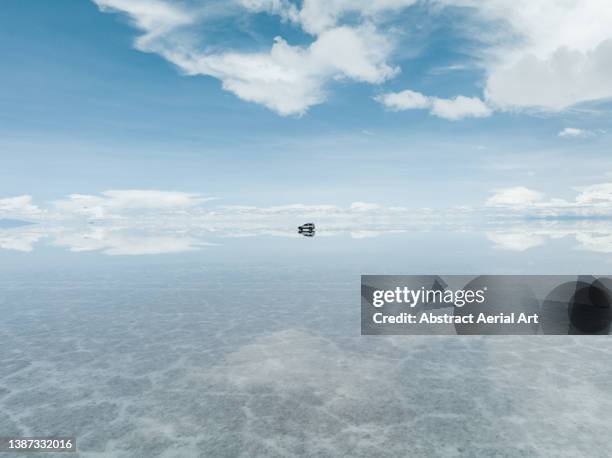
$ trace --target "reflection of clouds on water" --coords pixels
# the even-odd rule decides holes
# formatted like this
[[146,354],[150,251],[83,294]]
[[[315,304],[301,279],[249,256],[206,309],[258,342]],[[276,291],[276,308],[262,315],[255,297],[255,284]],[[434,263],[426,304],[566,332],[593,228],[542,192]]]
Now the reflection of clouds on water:
[[174,235],[152,234],[133,232],[124,229],[100,228],[96,228],[82,232],[62,232],[55,237],[53,244],[59,246],[66,247],[75,252],[92,251],[100,251],[109,255],[142,255],[185,252],[196,249],[201,246],[210,244],[192,237],[179,234]]
[[[264,237],[302,238],[296,229],[255,226],[250,224],[225,227],[218,225],[211,225],[211,227],[191,227],[187,224],[180,230],[174,227],[166,228],[158,223],[154,227],[131,226],[133,222],[122,220],[116,227],[107,222],[102,226],[82,226],[34,225],[6,230],[0,229],[0,249],[24,251],[33,251],[36,242],[46,237],[51,245],[62,247],[74,252],[98,251],[108,255],[141,255],[171,253],[190,251],[218,244],[209,241],[222,239]],[[318,237],[349,236],[354,239],[368,238],[404,232],[396,229],[386,229],[355,231],[337,225],[317,232]]]
[[37,242],[45,238],[53,245],[66,248],[74,252],[99,251],[108,255],[141,255],[171,253],[176,253],[195,250],[203,246],[212,244],[198,238],[182,234],[147,233],[133,229],[105,227],[89,228],[71,227],[38,227],[34,225],[10,230],[0,230],[0,249],[28,252],[33,251]]
[[612,223],[607,221],[582,221],[580,222],[538,222],[519,226],[515,228],[510,227],[503,230],[490,230],[486,231],[486,237],[495,244],[495,248],[520,252],[542,246],[554,240],[568,237],[574,239],[577,244],[575,248],[584,250],[602,253],[612,253]]
[[368,230],[350,231],[351,238],[356,239],[361,239],[377,237],[394,233],[401,233],[406,231],[398,230],[385,230],[387,231],[381,229],[377,230]]
[[[39,233],[46,234],[53,245],[67,248],[72,251],[99,251],[109,255],[174,253],[195,250],[210,243],[211,238],[235,238],[260,236],[297,238],[296,227],[306,221],[315,220],[321,227],[316,237],[329,237],[350,233],[352,238],[367,238],[403,230],[419,230],[441,222],[441,217],[427,209],[413,210],[401,207],[386,207],[373,203],[356,202],[344,206],[320,204],[291,204],[262,207],[238,205],[210,205],[211,198],[196,193],[150,190],[109,190],[96,195],[72,194],[43,206],[33,204],[31,195],[0,199],[0,218],[23,218],[37,224]],[[16,230],[8,234],[2,232],[3,248],[23,251],[31,248],[37,239],[24,230]]]
[[612,233],[580,233],[576,235],[576,240],[580,243],[580,247],[586,250],[597,252],[606,253],[612,253]]
[[[136,255],[174,253],[196,250],[224,238],[267,237],[301,238],[295,228],[306,221],[314,221],[317,226],[316,237],[349,237],[355,241],[404,233],[430,233],[433,239],[437,233],[483,233],[499,249],[522,252],[548,244],[554,239],[572,236],[577,242],[577,247],[585,250],[606,253],[612,252],[612,221],[604,218],[524,219],[517,212],[516,202],[535,201],[542,208],[540,195],[524,188],[513,188],[493,197],[488,208],[459,207],[437,210],[426,208],[415,209],[364,202],[354,202],[348,205],[292,204],[263,207],[238,205],[211,205],[212,198],[195,193],[148,190],[110,190],[97,195],[73,194],[45,205],[34,204],[29,195],[0,199],[0,221],[21,218],[37,224],[31,226],[0,228],[0,249],[30,251],[44,238],[51,244],[77,252],[97,251],[110,255]],[[611,186],[585,188],[573,205],[592,204],[601,209],[600,201],[610,194]]]
[[490,232],[486,234],[488,239],[494,242],[496,247],[499,248],[514,251],[524,251],[537,246],[543,245],[546,241],[546,237],[536,234],[526,232],[526,233],[517,232],[515,233],[504,233]]
[[34,245],[46,235],[41,229],[34,226],[26,226],[17,228],[7,229],[4,230],[0,228],[0,249],[12,250],[26,252],[30,252],[34,250]]
[[[5,229],[0,228],[0,249],[28,252],[39,246],[41,241],[76,252],[98,251],[108,255],[148,255],[191,251],[218,244],[231,239],[265,237],[302,238],[296,228],[282,224],[247,223],[237,222],[211,222],[207,225],[198,219],[194,221],[184,218],[180,221],[134,219],[124,218],[116,221],[92,221],[89,225],[61,223],[41,223]],[[576,240],[576,248],[601,253],[612,253],[612,224],[602,222],[587,224],[568,223],[516,225],[506,224],[503,229],[462,226],[446,226],[445,232],[466,232],[481,233],[498,249],[520,252],[543,246],[556,239],[566,238]],[[426,224],[402,228],[401,224],[363,223],[357,229],[349,224],[330,221],[327,225],[323,223],[317,226],[317,237],[348,237],[354,240],[362,240],[409,233],[430,233],[432,237],[436,236],[432,231],[436,227]]]
[[500,210],[505,214],[513,213],[520,215],[541,218],[554,218],[558,219],[571,218],[609,218],[612,214],[612,183],[599,183],[594,185],[575,187],[573,191],[577,193],[573,199],[568,200],[554,197],[550,198],[541,192],[521,186],[497,189],[485,204],[491,208]]

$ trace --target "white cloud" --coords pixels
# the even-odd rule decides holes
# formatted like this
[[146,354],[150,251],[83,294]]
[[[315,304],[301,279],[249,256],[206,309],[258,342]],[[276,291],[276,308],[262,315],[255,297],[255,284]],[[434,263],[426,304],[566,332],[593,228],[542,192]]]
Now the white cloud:
[[395,75],[398,69],[388,66],[385,61],[391,49],[386,39],[377,33],[373,27],[367,25],[358,28],[340,27],[323,32],[309,47],[291,46],[279,36],[268,53],[244,53],[232,52],[216,55],[202,56],[196,59],[186,59],[182,56],[176,56],[172,61],[191,75],[200,74],[213,76],[222,80],[223,88],[233,93],[244,100],[259,103],[282,115],[303,114],[309,107],[323,102],[326,97],[325,85],[333,79],[344,78],[371,83],[379,83]]
[[107,204],[114,208],[149,208],[153,209],[166,208],[178,208],[191,207],[211,199],[202,197],[199,193],[191,193],[172,191],[146,190],[111,190],[101,193],[107,200]]
[[562,46],[545,58],[539,58],[532,54],[526,54],[517,61],[502,68],[494,68],[488,79],[486,89],[487,98],[493,103],[503,109],[524,108],[538,108],[550,111],[561,111],[583,102],[607,99],[612,97],[612,40],[607,40],[598,45],[595,49],[584,52]]
[[446,99],[434,98],[431,113],[439,117],[451,120],[458,120],[469,117],[479,118],[491,116],[492,110],[481,100],[478,98],[471,98],[463,96],[458,96],[452,99]]
[[24,252],[33,252],[34,244],[44,237],[44,233],[41,232],[39,228],[33,227],[22,228],[10,230],[0,230],[0,249],[12,250]]
[[[142,33],[134,43],[138,49],[159,54],[189,75],[205,75],[220,79],[224,88],[244,100],[261,104],[283,115],[301,115],[314,105],[325,102],[330,81],[344,79],[379,84],[394,76],[399,70],[389,62],[400,36],[385,20],[417,3],[417,0],[306,0],[299,2],[284,0],[241,0],[233,2],[194,3],[163,0],[94,0],[101,10],[125,13]],[[489,116],[492,110],[539,109],[549,111],[561,111],[582,102],[612,98],[612,3],[608,0],[433,0],[421,3],[433,12],[440,7],[466,7],[477,20],[472,23],[463,19],[459,26],[481,41],[484,47],[475,47],[476,59],[486,70],[484,98],[458,96],[446,99],[421,98],[403,90],[403,97],[388,97],[386,105],[392,109],[427,108],[435,115],[450,119]],[[225,49],[223,44],[206,44],[206,24],[216,18],[211,11],[217,9],[226,15],[264,12],[302,29],[313,38],[310,43],[296,46],[279,36],[264,50]]]
[[[37,219],[35,225],[0,231],[0,248],[8,249],[31,250],[33,243],[43,235],[48,237],[54,245],[66,247],[73,251],[99,251],[108,255],[133,255],[154,254],[194,250],[209,244],[209,237],[240,237],[260,235],[291,237],[301,237],[297,232],[297,226],[309,221],[317,223],[317,237],[351,234],[356,238],[403,230],[418,230],[433,224],[440,225],[444,217],[428,210],[417,210],[401,207],[387,207],[376,203],[354,202],[346,206],[323,204],[304,204],[300,203],[262,207],[237,205],[223,206],[205,204],[212,199],[193,193],[153,190],[112,190],[96,194],[72,194],[63,199],[48,203],[41,209],[32,203],[29,197],[2,201],[5,208],[34,208],[48,217]],[[455,222],[463,216],[451,219]]]
[[167,234],[162,231],[151,233],[134,230],[134,228],[95,227],[82,230],[63,230],[54,237],[53,245],[66,247],[75,252],[100,251],[108,255],[148,255],[172,253],[191,251],[210,244],[196,238],[179,234]]
[[558,112],[583,102],[612,99],[612,3],[608,0],[434,0],[439,6],[468,7],[479,21],[464,29],[473,37],[478,36],[484,45],[475,55],[486,70],[485,85],[485,98],[488,106],[502,110],[537,109],[552,112]]
[[542,193],[520,186],[519,187],[505,188],[499,189],[495,191],[495,194],[486,201],[486,205],[492,207],[522,207],[532,205],[541,201],[544,197]]
[[226,51],[208,51],[192,42],[191,34],[181,32],[185,26],[195,26],[200,19],[197,14],[175,4],[150,0],[94,0],[103,11],[117,11],[127,14],[143,33],[136,42],[136,47],[142,51],[158,53],[189,75],[206,75],[222,80],[222,87],[244,100],[261,104],[283,115],[301,115],[310,107],[323,102],[326,97],[326,86],[331,80],[347,79],[375,84],[380,83],[394,76],[399,70],[386,62],[392,51],[392,45],[388,37],[378,31],[371,21],[366,21],[354,26],[335,25],[335,17],[343,11],[352,9],[347,1],[343,6],[339,4],[329,10],[330,26],[316,25],[310,20],[308,11],[326,8],[322,2],[306,2],[300,12],[300,18],[296,17],[295,7],[284,1],[247,1],[242,3],[254,11],[266,11],[297,21],[316,36],[313,42],[305,46],[293,46],[281,37],[277,37],[269,50],[256,52]]
[[241,4],[252,11],[269,13],[278,15],[285,19],[300,25],[304,31],[313,35],[317,35],[336,26],[345,15],[357,14],[361,20],[372,20],[384,13],[399,11],[415,4],[418,0],[304,0],[300,8],[287,0],[241,0]]
[[110,190],[95,194],[71,194],[63,198],[52,202],[42,209],[32,203],[30,196],[0,200],[5,208],[31,208],[53,216],[53,221],[74,220],[90,223],[92,219],[99,219],[98,223],[110,222],[124,224],[128,224],[132,219],[139,224],[144,225],[163,219],[164,224],[175,222],[173,227],[180,228],[186,222],[199,224],[202,219],[210,223],[232,221],[263,221],[267,223],[274,221],[294,222],[312,218],[341,221],[358,220],[367,213],[381,218],[402,217],[411,218],[416,211],[432,217],[432,212],[426,209],[422,211],[403,207],[388,207],[372,202],[353,202],[347,206],[324,204],[308,204],[298,203],[267,206],[223,205],[209,206],[209,202],[216,199],[212,197],[205,197],[201,194],[176,191],[148,190]]
[[486,234],[488,239],[494,242],[498,248],[511,251],[524,251],[542,245],[546,242],[546,238],[541,235],[528,232],[514,232],[508,233],[490,232]]
[[352,210],[359,211],[368,211],[377,210],[381,208],[381,206],[377,204],[373,203],[359,202],[355,202],[350,205],[350,209]]
[[405,232],[404,230],[392,229],[381,229],[379,230],[368,230],[350,231],[350,237],[354,239],[363,239],[379,237],[379,236],[391,234],[396,234]]
[[486,232],[487,238],[495,243],[495,248],[514,251],[525,251],[552,241],[571,237],[578,243],[577,248],[601,253],[612,253],[612,226],[608,219],[583,220],[579,219],[563,220],[546,219],[542,220],[533,219],[526,223],[524,219],[517,225],[516,221],[504,223],[505,230],[491,231]]
[[91,195],[75,194],[69,195],[67,199],[60,200],[55,202],[55,208],[65,214],[84,215],[95,217],[103,217],[120,213],[127,210],[156,210],[189,208],[211,199],[196,193],[150,190],[110,190],[101,193],[101,195]]
[[612,217],[612,183],[601,183],[593,185],[573,188],[578,193],[573,200],[557,198],[547,198],[540,192],[523,187],[508,188],[496,190],[493,196],[486,201],[486,206],[508,209],[527,216],[554,218],[561,218],[568,217],[575,218]]
[[[406,231],[428,231],[434,228],[455,231],[486,229],[488,237],[501,249],[521,251],[543,244],[547,239],[575,235],[582,248],[603,251],[610,249],[610,219],[612,215],[612,182],[575,188],[576,197],[571,200],[545,197],[543,193],[524,187],[498,189],[487,201],[488,208],[461,207],[434,210],[426,208],[416,209],[357,201],[345,206],[324,204],[291,204],[263,207],[234,205],[228,206],[211,206],[200,194],[149,190],[107,191],[97,195],[75,194],[46,206],[33,205],[31,198],[10,199],[10,208],[26,208],[51,217],[38,219],[37,224],[0,230],[0,248],[30,252],[38,240],[45,237],[54,245],[66,247],[72,251],[98,251],[108,255],[139,255],[181,252],[198,249],[226,237],[268,236],[301,237],[296,230],[299,224],[311,221],[317,224],[317,237],[341,235],[359,239]],[[512,230],[518,222],[531,221],[531,226]],[[8,208],[7,199],[2,199],[3,205]],[[525,220],[524,216],[536,217]]]
[[417,92],[409,90],[405,90],[397,93],[386,93],[376,97],[376,100],[383,104],[387,108],[398,111],[413,109],[429,109],[432,107],[431,98]]
[[392,110],[400,111],[414,109],[429,109],[431,114],[449,120],[458,120],[470,117],[480,118],[490,116],[492,111],[481,99],[462,96],[458,96],[452,99],[448,99],[426,96],[420,93],[409,90],[405,90],[397,93],[386,93],[376,97],[376,100]]
[[36,205],[32,204],[32,197],[28,194],[19,196],[0,199],[0,218],[28,218],[39,215],[41,211]]
[[136,47],[141,50],[148,51],[150,46],[155,46],[155,40],[163,37],[167,35],[172,31],[182,26],[192,24],[196,19],[193,13],[183,9],[177,5],[160,0],[94,0],[102,12],[122,11],[128,15],[136,28],[145,31],[143,35],[137,38]]
[[[478,33],[487,44],[487,51],[481,55],[487,71],[486,94],[488,102],[501,109],[514,109],[535,108],[551,111],[560,111],[582,102],[612,98],[612,3],[608,0],[447,0],[436,0],[441,5],[469,7],[479,15],[482,21],[477,30],[470,30],[470,34]],[[485,25],[493,26],[484,31]]]
[[575,188],[579,193],[575,201],[580,204],[591,204],[601,202],[605,203],[612,202],[612,183],[604,183]]
[[586,138],[592,136],[593,134],[591,131],[577,128],[567,127],[569,128],[565,128],[558,133],[559,137],[570,138]]
[[612,253],[612,233],[608,232],[600,233],[581,232],[574,235],[578,243],[579,241],[579,247],[585,250],[603,253]]

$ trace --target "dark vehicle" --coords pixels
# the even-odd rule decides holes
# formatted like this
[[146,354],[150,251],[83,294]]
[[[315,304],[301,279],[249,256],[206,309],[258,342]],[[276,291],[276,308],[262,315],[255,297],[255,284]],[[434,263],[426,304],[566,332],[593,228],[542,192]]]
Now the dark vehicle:
[[314,223],[306,223],[298,227],[298,233],[299,233],[305,236],[311,237],[315,235],[315,227]]
[[306,223],[298,227],[298,229],[300,232],[305,231],[313,231],[315,230],[315,226],[314,223]]

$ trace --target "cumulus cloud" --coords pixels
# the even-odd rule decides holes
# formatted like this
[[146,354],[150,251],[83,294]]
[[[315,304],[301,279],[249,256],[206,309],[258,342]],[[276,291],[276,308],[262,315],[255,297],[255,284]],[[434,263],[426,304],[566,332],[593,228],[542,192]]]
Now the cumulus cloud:
[[457,120],[469,117],[479,118],[491,116],[492,111],[480,98],[473,98],[462,96],[458,96],[452,99],[433,98],[431,113],[439,117],[451,120]]
[[517,251],[521,252],[542,245],[546,242],[546,237],[540,234],[536,234],[528,232],[507,232],[503,233],[497,232],[488,232],[486,235],[489,240],[493,241],[498,248],[511,251]]
[[475,48],[476,57],[486,71],[484,96],[488,107],[500,110],[536,109],[551,112],[559,112],[584,102],[603,100],[612,98],[612,18],[612,3],[607,0],[571,1],[549,0],[435,0],[430,3],[440,6],[465,8],[476,21],[469,27],[463,27],[471,37],[477,36],[484,47]]
[[[118,12],[126,15],[141,34],[135,41],[135,47],[144,52],[157,53],[188,75],[205,75],[219,79],[224,89],[247,101],[261,104],[283,115],[299,115],[326,100],[329,82],[342,79],[378,84],[394,76],[400,70],[390,62],[398,41],[394,28],[384,21],[419,2],[415,0],[307,0],[298,3],[285,0],[239,0],[235,2],[172,2],[168,0],[94,0],[102,12]],[[509,110],[533,108],[549,111],[561,111],[582,102],[612,98],[612,28],[612,4],[607,0],[572,1],[549,0],[433,0],[421,3],[432,13],[441,7],[465,8],[477,20],[464,30],[481,41],[483,47],[474,47],[477,60],[486,70],[484,98],[459,96],[447,99],[431,98],[406,91],[395,97],[390,93],[383,103],[394,109],[428,109],[432,114],[449,119],[490,116],[492,109]],[[299,28],[312,37],[311,43],[292,45],[284,37],[276,37],[267,49],[246,50],[206,44],[206,25],[218,16],[246,14],[266,13]]]
[[[299,2],[284,0],[240,0],[233,2],[172,2],[168,0],[94,0],[102,12],[124,13],[141,33],[134,43],[139,50],[158,54],[189,75],[205,75],[219,79],[224,89],[244,100],[261,104],[283,115],[299,115],[326,100],[329,82],[342,79],[378,84],[396,75],[399,69],[390,62],[399,41],[394,28],[386,19],[416,4],[418,0],[306,0]],[[475,20],[465,29],[484,46],[471,48],[486,72],[483,98],[459,96],[447,99],[436,99],[405,91],[395,98],[391,93],[384,103],[392,109],[428,109],[432,114],[449,119],[490,116],[491,109],[510,110],[533,108],[549,111],[561,111],[582,102],[612,98],[612,6],[608,0],[570,1],[548,0],[432,0],[420,3],[433,14],[440,8],[465,8]],[[300,29],[312,38],[309,44],[290,44],[285,37],[277,37],[264,49],[237,49],[215,43],[213,47],[207,43],[206,25],[220,16],[251,14],[266,13]]]
[[591,131],[577,128],[567,127],[569,128],[565,128],[558,133],[559,137],[570,138],[586,138],[591,136],[594,134]]
[[[40,206],[33,204],[30,198],[0,199],[4,208],[33,211],[45,216],[34,224],[0,229],[0,248],[21,251],[31,251],[36,243],[44,238],[54,245],[64,247],[76,252],[96,251],[109,255],[138,255],[172,253],[196,250],[225,238],[263,235],[278,237],[302,237],[296,232],[297,225],[313,220],[317,225],[317,237],[342,235],[362,239],[400,232],[440,230],[457,231],[486,229],[488,237],[501,249],[523,251],[540,245],[550,238],[574,235],[582,248],[603,251],[609,249],[610,220],[612,216],[612,182],[576,188],[576,197],[570,200],[546,197],[543,193],[521,186],[496,190],[486,203],[487,208],[463,207],[434,210],[382,205],[378,203],[356,201],[348,205],[308,204],[300,203],[270,206],[214,205],[199,194],[151,190],[107,191],[98,195],[74,194],[64,199]],[[537,221],[543,227],[509,230],[518,222]],[[549,226],[561,223],[563,227],[551,230]]]
[[375,98],[386,107],[392,110],[399,111],[415,109],[428,109],[432,115],[450,120],[458,120],[470,117],[479,118],[491,116],[492,111],[481,99],[462,96],[458,96],[452,99],[449,99],[427,96],[415,91],[405,90],[404,91],[387,93],[381,95]]
[[[317,236],[350,235],[354,240],[398,232],[438,229],[461,230],[474,227],[474,221],[482,221],[483,227],[498,227],[498,220],[517,223],[516,217],[533,217],[539,221],[588,221],[588,231],[598,221],[608,221],[612,216],[612,182],[576,187],[574,199],[551,198],[541,192],[522,186],[498,189],[487,199],[485,207],[460,207],[436,210],[383,205],[379,203],[356,201],[347,205],[313,204],[300,203],[268,206],[216,205],[210,203],[211,199],[196,193],[154,190],[111,190],[96,194],[74,194],[42,206],[34,204],[30,195],[0,199],[4,217],[15,219],[17,215],[34,214],[38,224],[0,230],[0,248],[27,251],[42,237],[47,237],[53,244],[66,247],[73,251],[98,251],[110,255],[139,255],[189,251],[210,244],[210,237],[241,237],[258,235],[300,237],[296,230],[297,225],[313,220],[317,225]],[[489,231],[489,238],[503,249],[522,251],[544,243],[545,232],[517,231]],[[581,241],[583,246],[596,246],[596,235]],[[600,239],[600,246],[607,240]]]
[[64,229],[54,236],[53,245],[66,247],[71,251],[77,252],[98,251],[108,255],[149,255],[171,253],[177,253],[195,250],[203,246],[211,244],[188,235],[174,234],[168,234],[161,230],[155,232],[138,230],[128,227],[114,227],[98,227],[82,229],[68,230]]
[[612,202],[612,183],[604,183],[575,188],[579,193],[575,201],[579,204],[607,203]]
[[612,98],[612,88],[609,82],[612,77],[612,40],[606,40],[592,50],[582,51],[562,46],[544,58],[539,58],[533,54],[526,54],[516,61],[501,68],[494,68],[488,79],[486,89],[488,99],[503,109],[522,108],[538,108],[550,111],[561,111],[579,103]]
[[602,253],[612,253],[612,234],[610,230],[606,232],[598,232],[594,233],[590,232],[581,232],[576,234],[575,237],[579,243],[579,247],[585,250]]
[[[153,190],[111,190],[96,194],[72,194],[39,207],[33,204],[30,197],[2,199],[3,208],[11,210],[7,216],[15,218],[15,208],[22,214],[24,209],[34,209],[46,217],[37,219],[35,225],[0,231],[0,248],[27,251],[44,234],[54,245],[66,247],[72,251],[98,251],[108,255],[136,255],[173,253],[199,249],[210,244],[210,237],[242,237],[258,235],[293,237],[301,237],[296,231],[297,226],[307,221],[315,221],[318,227],[317,237],[342,234],[362,238],[402,230],[418,230],[435,224],[438,228],[444,224],[443,217],[428,210],[417,210],[401,207],[390,207],[370,202],[354,202],[348,205],[310,204],[300,203],[268,206],[212,205],[211,200],[197,193]],[[449,218],[454,222],[466,215]]]
[[578,1],[538,0],[435,0],[433,4],[451,7],[467,7],[480,21],[473,27],[466,28],[472,37],[479,36],[485,48],[477,51],[477,57],[486,70],[484,93],[488,107],[502,110],[537,109],[553,112],[561,111],[584,102],[612,99],[612,27],[612,3],[606,0]]
[[314,35],[314,39],[309,45],[292,45],[278,36],[268,50],[246,52],[238,50],[209,51],[193,42],[189,29],[198,25],[203,19],[200,10],[158,0],[94,0],[102,11],[116,11],[128,15],[134,25],[143,32],[135,44],[138,49],[159,54],[189,75],[207,75],[221,80],[223,88],[244,100],[261,104],[283,115],[301,115],[310,107],[325,101],[326,87],[331,80],[346,79],[374,84],[383,82],[397,73],[398,69],[386,63],[392,51],[392,43],[386,35],[379,32],[373,23],[365,19],[382,9],[398,8],[415,2],[377,2],[388,4],[385,8],[368,7],[364,10],[364,21],[355,25],[336,25],[337,19],[346,12],[357,10],[348,2],[305,2],[300,11],[287,1],[243,1],[242,5],[251,11],[275,14],[300,25],[308,32]]
[[612,253],[612,225],[608,219],[550,219],[546,218],[504,222],[503,228],[495,230],[487,230],[486,237],[495,244],[496,249],[522,252],[554,241],[564,239],[568,241],[573,240],[578,243],[574,248],[601,253]]
[[355,202],[350,205],[350,209],[352,210],[361,211],[366,211],[377,210],[381,208],[381,206],[377,204],[373,203],[359,202]]
[[612,183],[601,183],[592,185],[573,188],[577,193],[573,200],[558,198],[547,198],[543,193],[523,187],[518,187],[499,189],[486,201],[486,206],[512,210],[524,215],[529,216],[552,218],[563,218],[568,217],[575,218],[612,217]]
[[41,208],[33,204],[30,196],[0,199],[0,210],[4,210],[4,216],[13,218],[26,212],[43,213],[50,216],[54,221],[71,220],[86,222],[102,222],[106,221],[126,223],[133,219],[140,224],[153,223],[163,217],[165,222],[175,222],[179,229],[185,220],[191,222],[205,220],[211,223],[229,221],[286,221],[299,221],[312,218],[341,221],[361,218],[365,214],[371,214],[381,218],[390,217],[412,217],[415,213],[420,211],[424,217],[432,215],[431,211],[423,211],[403,207],[388,207],[376,203],[356,201],[346,205],[290,203],[282,205],[260,206],[234,205],[210,205],[215,198],[196,193],[173,191],[131,189],[133,190],[110,190],[95,194],[70,194],[64,198],[48,203]]
[[[549,0],[435,0],[438,4],[446,6],[467,7],[481,19],[479,35],[488,47],[480,54],[487,71],[485,94],[489,103],[501,109],[517,109],[534,108],[550,111],[560,111],[582,102],[612,98],[612,86],[609,82],[612,78],[612,4],[607,0],[571,1]],[[482,29],[487,25],[495,24],[494,33],[489,26],[485,33]]]
[[0,249],[12,250],[24,252],[32,252],[35,244],[44,237],[44,233],[39,228],[33,227],[22,227],[10,230],[0,230]]
[[175,62],[190,74],[204,74],[214,76],[222,80],[223,88],[232,92],[244,100],[259,103],[283,115],[303,114],[308,108],[324,101],[326,97],[325,85],[333,79],[344,78],[371,83],[379,83],[394,75],[398,70],[388,65],[385,60],[390,51],[389,43],[370,26],[363,26],[358,28],[340,27],[324,32],[308,47],[291,46],[283,39],[278,37],[268,53],[239,53],[235,52],[203,57],[196,60],[176,60]]
[[103,217],[129,210],[156,210],[190,208],[211,199],[196,193],[150,190],[110,190],[101,193],[101,195],[73,194],[64,199],[55,202],[55,208],[65,214],[84,215],[95,217]]
[[385,93],[375,98],[389,109],[398,111],[414,109],[430,109],[432,104],[431,103],[430,97],[425,96],[421,93],[409,90],[405,90],[400,92]]
[[368,230],[350,231],[350,237],[354,239],[363,239],[379,237],[385,235],[393,234],[397,234],[405,232],[404,230],[394,229],[381,229],[379,230]]
[[532,205],[541,201],[544,197],[543,193],[531,190],[525,187],[520,186],[518,187],[504,188],[496,190],[493,196],[486,201],[486,206],[496,207],[500,206],[503,207],[522,207]]
[[336,26],[343,17],[351,14],[359,16],[361,20],[367,20],[371,21],[381,14],[387,12],[398,11],[415,4],[418,0],[303,0],[301,8],[287,0],[241,0],[241,4],[252,11],[274,14],[301,26],[303,30],[312,35],[317,35]]
[[0,200],[0,218],[28,218],[39,215],[42,211],[36,205],[32,204],[32,196],[28,195],[21,195],[21,196],[2,198]]

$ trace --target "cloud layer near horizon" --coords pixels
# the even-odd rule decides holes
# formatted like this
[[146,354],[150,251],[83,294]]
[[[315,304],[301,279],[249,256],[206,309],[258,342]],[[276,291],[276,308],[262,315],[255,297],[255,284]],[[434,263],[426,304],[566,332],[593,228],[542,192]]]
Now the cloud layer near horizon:
[[487,231],[487,237],[501,249],[523,251],[537,247],[552,239],[570,236],[575,238],[583,249],[601,252],[611,252],[612,182],[576,188],[577,194],[573,200],[549,198],[543,193],[521,186],[496,190],[483,206],[442,209],[412,208],[357,201],[345,206],[326,204],[291,204],[262,207],[241,205],[218,205],[212,198],[196,193],[154,190],[111,190],[98,194],[72,194],[63,199],[39,205],[34,204],[30,195],[0,198],[0,219],[24,219],[38,224],[0,230],[0,248],[28,252],[43,239],[50,240],[52,245],[64,247],[76,252],[98,251],[110,255],[143,255],[192,251],[211,244],[210,239],[259,236],[299,237],[295,229],[297,225],[311,220],[316,222],[320,230],[316,236],[347,234],[354,239],[370,238],[392,233],[439,230],[456,231]]
[[573,200],[549,198],[542,192],[522,186],[497,189],[480,206],[464,206],[436,209],[402,206],[391,206],[373,202],[355,201],[347,205],[294,203],[268,206],[236,205],[227,205],[212,203],[218,199],[192,192],[154,190],[110,190],[97,194],[70,194],[64,198],[42,204],[36,204],[30,195],[0,198],[0,219],[11,219],[33,221],[58,221],[62,220],[91,221],[133,220],[145,223],[168,217],[179,225],[185,222],[197,220],[211,223],[233,221],[268,222],[273,220],[292,225],[298,220],[315,218],[330,221],[365,221],[370,218],[380,222],[403,223],[408,220],[442,221],[462,215],[467,218],[476,213],[492,215],[496,218],[521,216],[554,218],[575,217],[601,217],[612,218],[612,183],[600,183],[587,186],[574,187],[576,195]]

